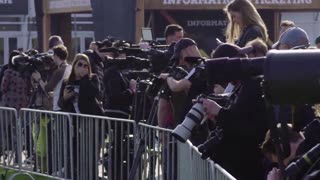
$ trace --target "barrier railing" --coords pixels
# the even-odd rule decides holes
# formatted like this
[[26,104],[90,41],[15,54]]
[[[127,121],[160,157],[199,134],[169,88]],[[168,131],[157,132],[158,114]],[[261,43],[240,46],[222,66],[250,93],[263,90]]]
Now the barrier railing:
[[21,155],[18,159],[20,169],[26,172],[37,173],[47,177],[54,177],[66,179],[73,179],[73,168],[74,164],[72,162],[72,132],[71,119],[69,114],[60,112],[56,112],[28,109],[20,109],[20,117],[18,120],[19,127],[18,140],[19,140],[18,147],[18,154]]
[[131,174],[135,179],[144,180],[174,180],[179,179],[183,180],[194,179],[204,180],[208,179],[219,180],[233,180],[235,179],[222,168],[210,160],[202,160],[201,155],[193,145],[189,142],[184,144],[176,141],[171,135],[171,130],[140,123],[136,125],[135,121],[123,119],[88,115],[46,111],[30,109],[21,109],[19,115],[15,109],[0,107],[0,167],[7,169],[12,169],[19,172],[14,175],[25,174],[33,174],[56,179],[106,179],[119,180],[128,179]]
[[5,167],[9,169],[18,169],[18,152],[17,154],[18,147],[17,136],[18,132],[17,123],[17,111],[13,108],[0,107],[0,167]]

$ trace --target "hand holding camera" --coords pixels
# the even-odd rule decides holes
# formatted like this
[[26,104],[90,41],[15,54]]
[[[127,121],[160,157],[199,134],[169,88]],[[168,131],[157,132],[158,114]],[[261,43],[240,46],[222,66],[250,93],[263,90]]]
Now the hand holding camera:
[[214,121],[216,116],[219,114],[220,110],[222,107],[217,103],[213,100],[207,99],[202,99],[202,103],[204,110],[207,115],[207,116],[209,119]]
[[76,93],[74,90],[74,87],[70,85],[69,85],[65,87],[63,95],[64,100],[69,100],[74,97],[75,97]]

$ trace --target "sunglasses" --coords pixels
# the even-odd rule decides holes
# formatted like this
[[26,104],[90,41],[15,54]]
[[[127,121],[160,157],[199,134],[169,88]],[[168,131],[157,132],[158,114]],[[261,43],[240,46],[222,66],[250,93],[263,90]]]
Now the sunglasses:
[[83,62],[78,62],[77,65],[79,67],[88,68],[88,64],[82,63]]

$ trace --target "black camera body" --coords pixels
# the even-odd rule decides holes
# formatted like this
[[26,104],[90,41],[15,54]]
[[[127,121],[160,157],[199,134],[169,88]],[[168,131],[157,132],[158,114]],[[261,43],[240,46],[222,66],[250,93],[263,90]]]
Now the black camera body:
[[149,60],[133,56],[128,56],[125,58],[112,58],[106,57],[105,62],[104,60],[104,65],[106,68],[114,66],[121,70],[127,69],[136,70],[149,69],[151,66],[151,64]]

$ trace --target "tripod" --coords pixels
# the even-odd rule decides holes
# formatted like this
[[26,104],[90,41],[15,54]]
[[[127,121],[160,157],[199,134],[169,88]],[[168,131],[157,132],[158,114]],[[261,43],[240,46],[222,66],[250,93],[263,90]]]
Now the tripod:
[[[136,173],[140,165],[141,160],[142,156],[143,155],[147,145],[146,146],[146,141],[145,139],[148,134],[150,130],[148,129],[144,132],[146,133],[141,132],[141,136],[138,140],[138,146],[129,175],[129,180],[133,180]],[[134,101],[135,107],[136,107],[135,112],[135,118],[134,118],[137,123],[139,122],[139,117],[138,115],[141,110],[138,105],[139,99],[140,97],[140,103],[143,102],[142,117],[144,117],[145,113],[146,96],[145,92],[141,91],[137,91]],[[153,101],[149,115],[147,120],[146,123],[151,125],[155,125],[155,121],[158,107],[159,96],[156,96]],[[153,175],[153,169],[156,168],[151,165],[155,164],[153,162],[156,158],[152,156],[150,161],[151,167],[149,167],[150,175]],[[154,148],[154,139],[152,139],[151,145],[152,146],[148,148]]]

